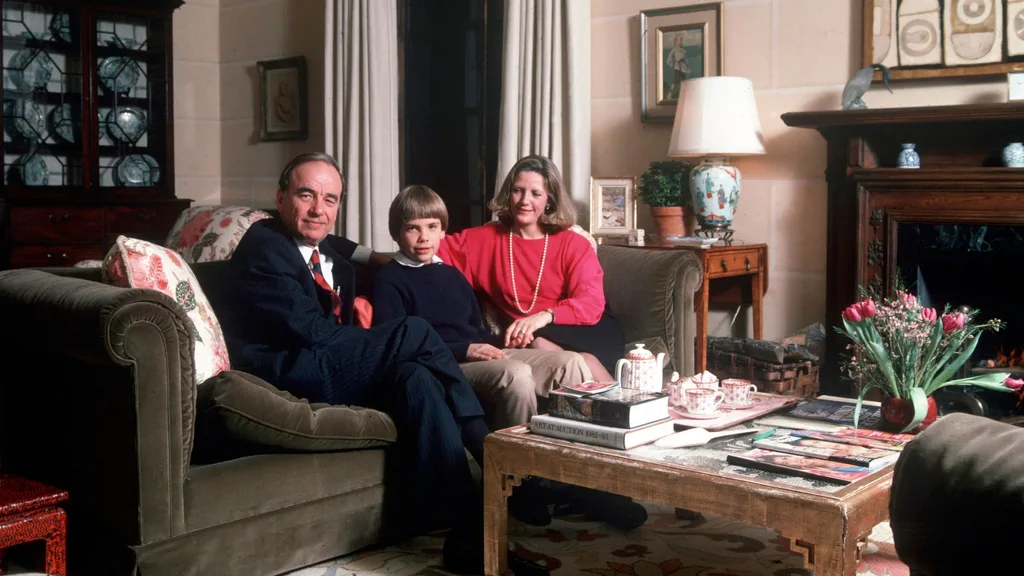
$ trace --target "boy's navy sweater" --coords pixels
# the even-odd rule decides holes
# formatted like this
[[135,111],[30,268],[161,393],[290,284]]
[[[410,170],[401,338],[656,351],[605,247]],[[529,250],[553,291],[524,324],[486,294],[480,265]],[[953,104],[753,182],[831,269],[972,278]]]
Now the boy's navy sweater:
[[481,312],[475,294],[465,277],[455,268],[447,264],[437,263],[416,267],[405,266],[392,260],[378,271],[374,283],[372,299],[374,325],[407,316],[417,316],[428,322],[447,344],[458,362],[465,362],[468,346],[473,343],[489,343],[501,348],[501,343],[483,327]]

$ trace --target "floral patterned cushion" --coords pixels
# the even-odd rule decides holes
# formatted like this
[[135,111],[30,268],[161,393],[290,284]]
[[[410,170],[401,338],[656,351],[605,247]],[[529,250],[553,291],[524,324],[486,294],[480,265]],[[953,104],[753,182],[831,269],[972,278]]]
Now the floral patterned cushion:
[[206,205],[192,207],[182,212],[163,245],[178,252],[186,263],[194,263],[229,259],[241,238],[253,222],[272,217],[269,213],[261,210],[242,206],[225,206]]
[[121,287],[156,290],[174,299],[185,311],[190,320],[195,343],[193,363],[196,383],[200,384],[218,373],[230,369],[228,352],[220,325],[193,272],[176,252],[146,241],[119,236],[105,258],[102,269],[104,280],[107,284]]

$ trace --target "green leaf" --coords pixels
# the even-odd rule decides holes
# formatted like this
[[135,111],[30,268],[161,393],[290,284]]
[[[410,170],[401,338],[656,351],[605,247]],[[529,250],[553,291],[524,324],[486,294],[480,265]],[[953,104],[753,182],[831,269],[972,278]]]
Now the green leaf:
[[853,422],[855,430],[857,427],[858,429],[860,412],[861,411],[863,399],[867,392],[876,387],[874,384],[865,384],[861,389],[860,393],[858,394],[857,401],[855,407]]
[[930,343],[922,359],[922,364],[919,370],[918,380],[918,384],[923,387],[927,387],[930,383],[928,379],[930,375],[934,374],[933,370],[936,360],[935,354],[942,340],[943,331],[941,320],[937,319],[933,326],[930,337]]
[[910,422],[901,432],[907,432],[918,426],[924,419],[927,415],[928,407],[927,396],[922,388],[911,388],[909,396],[913,407],[913,415]]
[[966,349],[943,370],[934,380],[931,384],[931,389],[925,391],[930,394],[955,374],[960,368],[972,355],[980,339],[980,334],[975,336]]
[[952,386],[962,386],[969,385],[976,386],[990,390],[1002,392],[1015,392],[1003,383],[1012,374],[1008,373],[988,373],[960,379],[950,380],[939,387]]

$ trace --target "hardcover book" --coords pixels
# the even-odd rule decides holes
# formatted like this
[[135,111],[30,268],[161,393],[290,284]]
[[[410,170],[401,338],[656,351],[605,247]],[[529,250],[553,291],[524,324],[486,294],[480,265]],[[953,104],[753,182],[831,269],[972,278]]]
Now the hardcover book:
[[589,422],[563,419],[544,414],[537,414],[530,419],[530,430],[534,434],[622,450],[626,450],[655,441],[674,432],[673,421],[668,418],[631,429],[616,427],[602,426]]
[[668,407],[669,395],[662,393],[656,393],[618,387],[600,394],[582,394],[562,388],[555,389],[549,392],[549,415],[559,418],[587,422],[612,427],[630,429],[664,419],[669,417]]
[[850,444],[845,444],[812,438],[803,437],[791,434],[780,434],[771,437],[753,441],[752,445],[756,448],[839,462],[875,469],[895,462],[900,453],[893,450],[873,448]]

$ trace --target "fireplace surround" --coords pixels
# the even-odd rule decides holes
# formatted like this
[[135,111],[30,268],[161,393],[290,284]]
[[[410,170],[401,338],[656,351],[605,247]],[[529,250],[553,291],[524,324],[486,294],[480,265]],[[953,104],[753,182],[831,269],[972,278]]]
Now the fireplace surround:
[[[1024,307],[1014,305],[1020,292],[1015,275],[1024,255],[1024,168],[1003,168],[1000,155],[1007,143],[1024,141],[1024,102],[968,105],[789,113],[781,115],[787,126],[818,130],[827,143],[828,232],[827,237],[826,320],[828,330],[825,359],[821,369],[821,392],[839,394],[852,392],[852,383],[840,374],[839,363],[846,341],[830,327],[839,325],[841,310],[860,298],[860,288],[875,298],[892,294],[899,278],[913,292],[935,305],[968,306],[979,309],[979,318],[999,317],[1007,326],[1001,333],[984,335],[970,363],[975,366],[997,358],[1001,347],[1004,357],[1024,344]],[[921,159],[919,170],[895,167],[902,143],[914,143]]]

